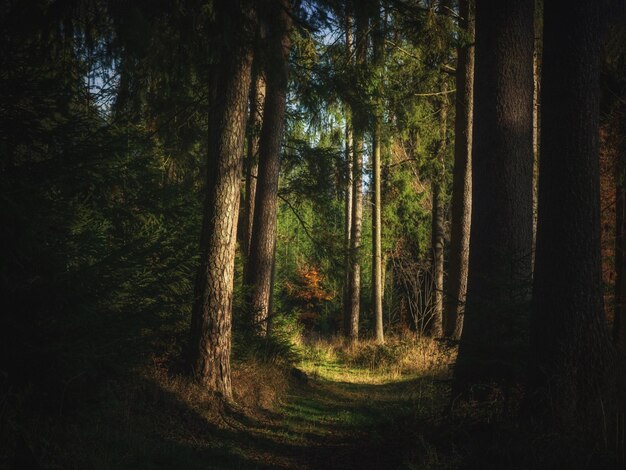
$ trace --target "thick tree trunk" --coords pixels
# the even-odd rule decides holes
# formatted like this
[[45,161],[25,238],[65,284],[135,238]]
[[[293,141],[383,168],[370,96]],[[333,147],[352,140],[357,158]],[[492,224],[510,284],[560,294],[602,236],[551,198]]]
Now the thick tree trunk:
[[250,248],[253,224],[256,190],[258,173],[259,151],[259,139],[263,117],[263,108],[265,97],[265,84],[264,73],[258,60],[253,65],[253,79],[250,94],[250,104],[248,121],[247,138],[246,172],[243,223],[243,236],[242,249],[247,263],[250,253]]
[[533,294],[531,383],[538,392],[534,401],[542,418],[568,423],[579,419],[588,420],[588,425],[597,430],[602,411],[601,406],[609,406],[602,394],[608,391],[607,376],[612,366],[613,353],[604,316],[600,245],[599,148],[599,62],[601,55],[601,2],[571,2],[564,0],[545,1],[542,82],[541,151],[539,180],[539,212]]
[[290,46],[290,37],[291,19],[288,0],[270,0],[261,3],[268,26],[267,46],[266,91],[263,121],[259,145],[259,167],[249,261],[246,267],[245,278],[245,285],[250,286],[249,305],[255,330],[261,337],[267,334],[269,320],[271,316],[270,310],[272,287],[272,271],[274,262],[277,222],[278,188],[281,146],[283,133],[288,82],[288,57]]
[[524,330],[528,317],[531,277],[532,221],[532,157],[533,53],[534,0],[517,0],[506,2],[495,0],[476,0],[476,36],[474,116],[474,125],[472,159],[472,217],[467,299],[462,336],[455,372],[455,392],[465,392],[470,384],[514,379],[520,373]]
[[236,243],[243,147],[252,58],[251,36],[252,10],[250,1],[217,1],[216,12],[230,40],[229,52],[224,55],[218,78],[216,99],[209,139],[209,157],[206,186],[206,194],[201,241],[202,256],[196,282],[194,306],[192,316],[190,348],[190,362],[196,379],[210,390],[218,393],[228,400],[232,399],[230,368],[232,300]]
[[451,214],[451,234],[449,259],[448,292],[444,319],[446,337],[459,340],[462,331],[469,261],[472,193],[472,174],[471,165],[474,65],[474,15],[473,0],[460,0],[459,8],[459,27],[466,35],[463,45],[457,49],[456,96],[455,143]]
[[[354,134],[353,159],[352,215],[350,247],[350,260],[349,283],[348,287],[350,299],[350,312],[348,320],[347,336],[353,342],[358,341],[361,285],[360,279],[361,269],[360,260],[363,204],[363,196],[362,192],[363,182],[363,164],[364,134],[366,123],[366,117],[360,106],[353,111]],[[368,18],[367,11],[364,5],[358,3],[356,11],[356,65],[361,68],[365,66],[367,50],[367,40]]]

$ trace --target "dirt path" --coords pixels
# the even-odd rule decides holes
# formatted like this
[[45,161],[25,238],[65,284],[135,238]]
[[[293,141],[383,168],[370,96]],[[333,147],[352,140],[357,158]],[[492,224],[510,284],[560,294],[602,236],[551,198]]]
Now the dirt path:
[[[250,467],[240,462],[242,468],[339,469],[385,469],[408,468],[424,464],[431,450],[418,432],[420,423],[432,422],[441,403],[441,385],[431,379],[401,377],[394,381],[382,383],[373,375],[370,381],[360,373],[345,368],[340,375],[344,380],[338,381],[322,376],[311,378],[296,388],[279,411],[258,422],[248,422],[249,441],[242,443],[242,451]],[[336,363],[333,368],[343,368]]]

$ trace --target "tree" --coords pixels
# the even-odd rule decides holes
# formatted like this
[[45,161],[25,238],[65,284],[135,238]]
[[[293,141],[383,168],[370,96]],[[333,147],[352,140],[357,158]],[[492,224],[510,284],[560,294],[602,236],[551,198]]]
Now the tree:
[[235,252],[242,166],[242,157],[248,96],[251,78],[253,15],[251,2],[244,0],[237,1],[221,0],[215,3],[217,22],[222,25],[225,41],[217,81],[217,90],[209,137],[209,158],[207,167],[206,190],[201,240],[202,253],[196,283],[191,328],[190,361],[196,380],[226,399],[232,399],[230,371],[231,327]]
[[[367,117],[361,104],[358,104],[353,111],[353,171],[351,231],[350,244],[350,256],[351,262],[348,288],[350,299],[350,311],[347,321],[346,336],[353,342],[358,340],[359,332],[360,299],[361,291],[361,271],[360,258],[363,206],[363,169],[364,135],[367,124]],[[367,49],[369,21],[366,5],[359,3],[356,9],[356,34],[355,57],[358,81],[362,83],[367,54]]]
[[439,135],[436,158],[436,166],[432,181],[432,205],[431,242],[433,276],[434,302],[432,315],[428,327],[429,334],[433,337],[441,337],[443,333],[443,298],[444,276],[444,175],[445,168],[444,162],[446,147],[447,121],[447,82],[443,81],[443,93],[439,99]]
[[372,18],[374,26],[373,37],[374,54],[373,59],[375,87],[374,122],[372,132],[372,181],[373,185],[372,218],[372,299],[375,323],[375,336],[378,343],[384,343],[383,319],[383,279],[382,264],[383,260],[382,251],[382,229],[381,168],[382,111],[382,68],[384,60],[384,35],[379,1],[374,1],[373,5]]
[[[345,196],[344,214],[345,220],[344,225],[345,231],[344,235],[346,256],[345,254],[345,278],[343,308],[343,320],[344,332],[347,336],[349,329],[349,321],[351,313],[351,304],[352,296],[349,287],[350,283],[351,261],[351,236],[353,201],[353,177],[352,179],[354,153],[352,124],[350,119],[351,111],[350,105],[346,103],[345,110]],[[353,50],[353,34],[352,5],[350,1],[346,1],[344,30],[345,34],[345,41],[346,63],[351,63]]]
[[580,418],[596,429],[600,422],[588,418],[602,419],[603,394],[609,393],[609,376],[612,369],[613,353],[604,316],[601,273],[598,138],[599,116],[599,62],[601,54],[603,2],[572,2],[560,1],[545,2],[542,83],[542,106],[539,187],[539,206],[531,331],[531,384],[538,399],[539,415],[564,423]]
[[623,168],[619,168],[617,176],[616,195],[616,208],[615,267],[616,272],[615,287],[615,303],[613,323],[613,335],[614,343],[621,348],[622,351],[626,352],[626,298],[626,257],[626,186],[624,183],[624,173]]
[[518,0],[507,2],[492,0],[476,0],[476,28],[474,116],[481,116],[474,120],[472,155],[472,214],[467,298],[462,336],[455,372],[456,392],[465,391],[470,384],[506,379],[517,372],[514,366],[520,366],[524,333],[530,292],[532,233],[532,115],[533,93],[533,0]]
[[267,45],[266,90],[263,121],[259,145],[259,165],[250,253],[245,275],[245,285],[250,286],[249,306],[251,310],[254,327],[261,336],[266,336],[271,317],[272,273],[274,264],[276,239],[278,192],[281,147],[283,135],[288,81],[288,58],[290,47],[290,31],[291,27],[290,4],[288,0],[269,0],[261,5],[268,28]]
[[253,66],[253,79],[251,83],[249,113],[247,129],[247,152],[245,166],[246,173],[243,218],[243,231],[242,250],[245,256],[246,262],[250,255],[250,249],[253,226],[254,213],[256,190],[258,174],[259,150],[259,139],[263,118],[263,108],[265,96],[265,84],[264,73],[257,54]]
[[451,234],[449,256],[448,285],[447,301],[445,305],[444,322],[446,336],[455,339],[459,339],[462,331],[469,261],[472,193],[472,176],[471,165],[474,69],[474,0],[459,0],[459,26],[461,37],[457,52],[456,83],[456,111],[453,178],[451,210]]

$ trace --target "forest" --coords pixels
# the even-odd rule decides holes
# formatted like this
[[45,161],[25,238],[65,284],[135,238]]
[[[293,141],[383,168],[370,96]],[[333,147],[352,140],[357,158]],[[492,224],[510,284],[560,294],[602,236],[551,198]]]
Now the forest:
[[0,469],[626,469],[626,0],[0,0]]

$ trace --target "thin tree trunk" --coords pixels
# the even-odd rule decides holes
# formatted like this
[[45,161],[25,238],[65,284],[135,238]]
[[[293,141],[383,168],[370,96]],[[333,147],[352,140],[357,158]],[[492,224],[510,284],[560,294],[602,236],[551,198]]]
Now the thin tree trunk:
[[373,304],[375,323],[375,333],[376,341],[381,344],[384,343],[383,320],[382,295],[382,252],[381,213],[382,209],[381,198],[381,144],[380,140],[381,136],[381,126],[380,122],[376,122],[373,132],[372,167],[373,174],[372,241],[372,276]]
[[432,195],[433,199],[431,239],[433,262],[432,266],[434,279],[433,287],[434,291],[433,296],[433,306],[432,313],[427,325],[426,332],[432,337],[441,337],[443,332],[442,313],[443,315],[443,291],[444,239],[443,226],[444,222],[443,215],[444,209],[441,183],[437,181],[433,181],[432,186]]
[[243,245],[242,249],[245,256],[246,264],[250,254],[250,248],[253,224],[256,190],[258,173],[259,151],[259,139],[263,117],[263,106],[265,98],[265,84],[264,73],[258,60],[253,65],[253,79],[250,94],[250,105],[248,123],[247,138],[246,172],[243,223]]
[[254,328],[260,336],[266,336],[270,317],[270,302],[272,290],[272,271],[274,262],[277,222],[278,187],[281,145],[283,135],[288,79],[288,57],[290,46],[290,37],[291,19],[288,0],[272,0],[262,3],[268,26],[267,48],[266,93],[264,107],[264,115],[259,145],[259,167],[249,261],[245,274],[245,284],[251,288],[249,302]]
[[[446,149],[447,121],[447,100],[445,92],[440,100],[440,139],[437,157],[437,174],[434,175],[432,185],[433,199],[431,241],[433,261],[434,293],[434,304],[432,314],[427,330],[432,337],[443,337],[443,296],[444,274],[444,216],[443,191],[444,161]],[[442,84],[443,92],[447,91],[447,81]]]
[[626,353],[626,101],[620,104],[611,119],[610,126],[611,130],[610,134],[616,150],[615,174],[616,186],[616,222],[615,245],[615,269],[616,273],[615,286],[615,302],[613,324],[613,339],[615,344],[620,350],[623,358]]
[[626,336],[625,332],[626,314],[626,236],[626,186],[624,182],[623,170],[618,173],[616,192],[616,229],[615,262],[616,277],[615,284],[615,304],[613,330],[613,335],[614,343],[626,354]]
[[195,296],[190,335],[190,362],[196,380],[212,391],[219,393],[227,400],[232,399],[230,367],[232,302],[238,213],[240,198],[240,187],[247,104],[251,75],[252,53],[251,40],[252,7],[250,1],[217,1],[216,6],[216,16],[220,19],[231,46],[225,55],[219,73],[216,98],[209,137],[209,157],[206,186],[206,193],[201,241],[202,256],[196,281]]
[[608,392],[608,374],[612,367],[612,348],[604,316],[600,242],[599,144],[599,62],[601,55],[602,2],[571,2],[562,0],[544,2],[544,39],[542,73],[541,154],[539,180],[539,210],[533,295],[531,383],[538,394],[532,401],[542,419],[570,424],[583,419],[588,429],[599,431],[604,412],[601,405],[608,406],[604,394]]
[[522,373],[523,339],[530,295],[532,235],[532,141],[534,0],[514,0],[507,2],[496,0],[476,0],[476,38],[474,116],[474,126],[472,156],[472,217],[467,299],[462,336],[455,372],[455,393],[464,393],[472,383],[516,380]]
[[[348,336],[351,310],[351,294],[349,289],[350,283],[351,255],[350,257],[351,241],[351,229],[353,205],[353,180],[352,176],[353,168],[353,142],[352,125],[350,117],[351,113],[349,106],[346,104],[345,143],[345,223],[345,232],[344,236],[345,242],[345,276],[344,295],[343,328],[344,334]],[[346,58],[348,62],[351,60],[353,45],[353,36],[352,31],[353,25],[351,13],[351,3],[346,1],[345,24],[346,48]]]
[[351,228],[350,249],[350,266],[349,281],[350,311],[348,327],[348,336],[352,342],[358,341],[359,327],[360,299],[360,260],[361,242],[363,199],[362,191],[363,141],[363,134],[355,129],[354,148],[353,175],[353,183],[352,194],[353,204]]
[[532,260],[534,268],[534,256],[536,244],[536,235],[538,211],[538,184],[539,162],[540,126],[540,94],[541,82],[540,78],[541,62],[541,24],[543,16],[543,0],[535,0],[536,9],[539,9],[535,13],[535,35],[533,61],[533,81],[534,85],[533,102],[533,258]]
[[[352,342],[358,341],[359,331],[359,325],[361,282],[360,276],[361,272],[360,260],[363,204],[363,196],[362,192],[363,182],[363,177],[362,173],[363,165],[364,135],[366,123],[366,116],[359,106],[353,113],[354,133],[354,147],[352,201],[353,199],[350,247],[350,257],[351,263],[349,275],[350,314],[347,335]],[[366,63],[368,18],[366,6],[358,3],[356,11],[356,66],[363,69]]]
[[376,92],[376,100],[375,121],[372,133],[372,173],[373,179],[372,232],[372,299],[375,323],[375,336],[378,344],[384,343],[382,295],[383,291],[382,262],[382,219],[381,214],[382,210],[381,187],[381,148],[382,126],[382,84],[383,46],[384,42],[382,23],[379,10],[380,6],[378,0],[372,4],[376,7],[373,12],[374,31],[373,36],[374,55],[373,59],[378,86]]
[[474,64],[474,0],[459,0],[459,28],[466,33],[464,44],[457,49],[456,97],[455,144],[451,212],[451,232],[448,282],[449,286],[444,318],[446,337],[459,340],[462,332],[469,261],[472,194],[472,172],[471,167],[473,100]]

